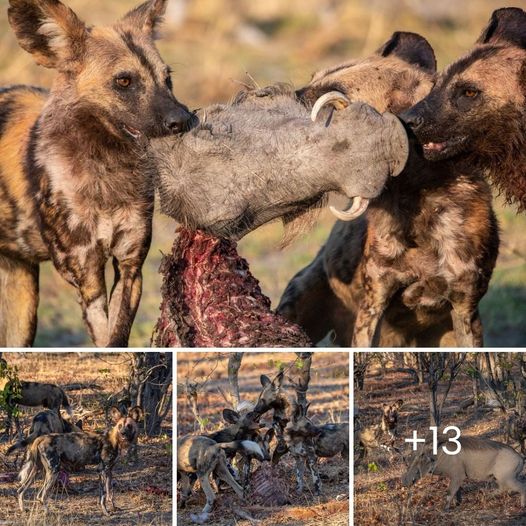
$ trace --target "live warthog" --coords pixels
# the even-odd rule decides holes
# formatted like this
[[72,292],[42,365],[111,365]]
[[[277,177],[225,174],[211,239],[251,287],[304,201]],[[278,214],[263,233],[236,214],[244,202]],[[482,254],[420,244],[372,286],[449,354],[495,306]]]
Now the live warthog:
[[456,445],[439,439],[437,456],[432,454],[431,444],[428,442],[415,453],[410,461],[409,468],[402,478],[403,486],[410,486],[428,473],[449,477],[450,481],[446,503],[446,510],[450,507],[451,502],[455,496],[458,505],[461,501],[461,485],[465,478],[470,478],[474,480],[485,480],[493,476],[496,480],[500,490],[508,490],[520,492],[521,498],[521,506],[526,506],[526,486],[518,479],[524,464],[524,458],[510,447],[504,444],[487,439],[466,436],[458,439],[461,445],[461,451],[455,455],[448,455],[442,449],[442,445],[447,445],[448,450],[453,451]]
[[297,219],[302,213],[320,205],[328,192],[335,191],[355,199],[352,210],[358,215],[363,212],[361,200],[376,197],[383,189],[388,178],[401,172],[408,158],[408,139],[400,121],[390,113],[381,114],[364,103],[350,104],[342,94],[337,100],[323,101],[313,111],[313,119],[324,104],[346,109],[313,123],[310,111],[297,100],[292,87],[287,94],[281,87],[275,93],[260,97],[243,91],[232,105],[217,105],[207,109],[199,126],[182,136],[153,141],[159,172],[158,183],[163,211],[188,227],[201,229],[215,236],[239,239],[262,224],[281,217],[286,224]]

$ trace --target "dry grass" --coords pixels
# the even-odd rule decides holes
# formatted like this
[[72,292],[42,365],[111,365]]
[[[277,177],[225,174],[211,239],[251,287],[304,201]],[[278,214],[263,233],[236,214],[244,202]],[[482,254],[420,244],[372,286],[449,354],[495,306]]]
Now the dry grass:
[[[260,526],[286,525],[291,526],[312,526],[316,525],[345,526],[349,523],[349,467],[342,465],[341,457],[320,460],[320,471],[322,477],[322,495],[318,497],[312,494],[309,477],[305,476],[306,489],[301,497],[294,494],[295,478],[293,464],[289,454],[280,462],[291,500],[291,505],[278,508],[267,508],[247,502],[241,504],[242,509],[261,521]],[[228,406],[217,389],[227,390],[227,373],[226,369],[228,353],[213,353],[177,352],[177,373],[178,385],[177,414],[178,436],[194,432],[194,421],[181,387],[187,375],[198,381],[209,380],[199,398],[200,416],[207,421],[207,433],[225,426],[220,415],[223,408]],[[308,398],[311,403],[309,413],[316,424],[333,421],[349,422],[349,354],[344,352],[318,353],[314,354]],[[287,365],[295,360],[294,353],[279,352],[252,353],[246,352],[239,373],[241,399],[255,402],[260,391],[259,375],[266,374],[272,378],[278,372],[280,364]],[[248,522],[235,517],[230,509],[232,504],[240,505],[231,490],[221,493],[216,502],[216,506],[208,524],[212,526],[225,526],[235,524],[248,526]],[[197,489],[185,510],[177,510],[178,526],[187,526],[191,524],[190,513],[198,513],[204,505],[204,495]],[[262,422],[270,423],[272,416],[268,413],[262,417]]]
[[[116,506],[120,509],[108,518],[104,517],[98,504],[98,478],[95,466],[88,466],[85,470],[70,474],[70,493],[57,489],[49,502],[49,512],[45,515],[41,506],[32,502],[36,491],[40,486],[42,478],[38,477],[34,489],[26,494],[26,513],[18,512],[15,483],[0,483],[0,525],[21,526],[79,526],[86,525],[159,526],[172,524],[172,428],[170,415],[163,427],[163,435],[149,439],[142,434],[139,438],[139,462],[135,465],[126,465],[124,459],[119,460],[114,471]],[[21,379],[56,383],[60,385],[79,382],[98,384],[102,389],[88,389],[66,392],[75,410],[94,411],[101,408],[103,400],[111,394],[119,391],[125,384],[129,357],[123,353],[3,353],[9,364],[18,366]],[[103,431],[105,427],[103,414],[85,418],[84,425],[87,430]],[[23,424],[29,427],[32,416],[42,408],[23,408]],[[9,456],[8,464],[3,464],[2,471],[16,472],[12,466],[14,458]],[[2,459],[9,444],[4,442],[0,446]]]
[[[477,526],[484,524],[495,526],[517,526],[526,524],[526,516],[520,506],[520,496],[516,493],[495,494],[496,484],[490,481],[476,482],[467,479],[463,485],[462,502],[460,507],[444,512],[448,480],[437,476],[427,475],[409,490],[402,487],[400,479],[406,468],[401,459],[376,450],[368,461],[375,466],[362,464],[355,466],[354,493],[354,525],[359,526]],[[388,372],[384,375],[380,375],[378,370],[366,377],[364,392],[355,391],[355,403],[360,407],[360,418],[365,425],[380,421],[381,405],[401,398],[405,401],[400,413],[398,429],[399,433],[398,446],[402,446],[404,438],[412,437],[412,432],[415,428],[421,438],[429,424],[428,385],[416,386],[407,374]],[[442,425],[457,425],[463,434],[485,437],[504,442],[504,419],[500,412],[478,412],[473,408],[461,413],[455,413],[450,409],[472,394],[470,378],[462,374],[454,383],[445,405]]]

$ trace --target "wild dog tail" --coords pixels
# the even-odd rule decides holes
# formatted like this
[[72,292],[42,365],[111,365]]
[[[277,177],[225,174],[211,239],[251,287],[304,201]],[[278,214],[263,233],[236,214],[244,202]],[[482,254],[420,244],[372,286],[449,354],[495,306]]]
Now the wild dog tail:
[[25,461],[20,471],[18,476],[18,480],[22,483],[30,477],[34,477],[41,465],[39,458],[39,453],[38,449],[32,445],[29,449],[26,454]]
[[35,435],[31,441],[30,439],[31,435],[29,435],[27,439],[23,439],[10,446],[6,452],[6,456],[9,456],[13,451],[27,447],[36,437]]
[[66,410],[67,414],[71,417],[73,417],[73,411],[69,403],[69,401],[64,391],[62,391],[62,396],[63,394],[62,401],[62,407]]
[[265,456],[260,446],[256,442],[247,440],[237,440],[230,442],[217,444],[220,448],[228,451],[229,452],[237,452],[248,455],[261,461],[265,460]]

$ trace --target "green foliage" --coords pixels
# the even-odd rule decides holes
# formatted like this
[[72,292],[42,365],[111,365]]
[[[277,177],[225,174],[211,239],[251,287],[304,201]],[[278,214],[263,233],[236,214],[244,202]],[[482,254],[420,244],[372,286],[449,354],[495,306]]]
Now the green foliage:
[[1,409],[14,416],[18,416],[20,413],[19,409],[16,405],[16,402],[21,399],[21,384],[18,375],[18,371],[17,367],[9,366],[4,360],[0,360],[0,379],[6,380],[5,386],[0,392],[0,409]]
[[198,418],[198,422],[200,426],[200,427],[205,428],[206,426],[210,421],[208,418]]
[[387,491],[387,485],[383,482],[377,484],[377,489],[381,491]]
[[368,471],[374,473],[375,473],[379,472],[379,468],[377,464],[374,462],[369,462],[368,465]]
[[284,370],[284,364],[281,360],[277,359],[278,360],[270,359],[268,361],[268,365],[270,369],[277,368],[280,372],[283,368]]

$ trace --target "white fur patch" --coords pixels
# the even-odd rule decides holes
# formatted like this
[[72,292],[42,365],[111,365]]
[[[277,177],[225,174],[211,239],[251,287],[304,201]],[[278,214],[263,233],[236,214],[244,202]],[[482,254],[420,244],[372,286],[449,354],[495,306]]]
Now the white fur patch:
[[245,451],[254,455],[258,456],[260,460],[264,460],[264,454],[260,447],[257,443],[252,441],[245,440],[240,443]]

